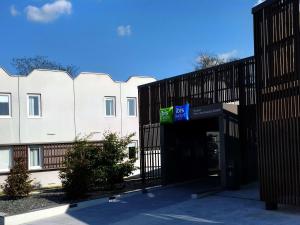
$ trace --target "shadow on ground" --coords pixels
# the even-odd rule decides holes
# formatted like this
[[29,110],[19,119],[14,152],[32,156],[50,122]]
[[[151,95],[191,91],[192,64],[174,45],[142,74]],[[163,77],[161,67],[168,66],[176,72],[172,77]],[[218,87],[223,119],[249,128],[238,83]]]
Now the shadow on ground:
[[192,198],[193,194],[198,193],[208,187],[200,183],[191,183],[183,185],[154,190],[150,193],[133,195],[121,198],[114,202],[109,202],[96,206],[68,213],[68,214],[33,223],[30,225],[69,224],[81,225],[86,224],[94,225],[98,224],[111,225],[125,224],[132,225],[173,224],[202,224],[255,225],[273,225],[300,224],[300,215],[298,210],[285,208],[278,211],[266,211],[264,208],[264,203],[259,201],[258,194],[258,189],[256,184],[248,186],[236,192],[226,191],[196,199]]

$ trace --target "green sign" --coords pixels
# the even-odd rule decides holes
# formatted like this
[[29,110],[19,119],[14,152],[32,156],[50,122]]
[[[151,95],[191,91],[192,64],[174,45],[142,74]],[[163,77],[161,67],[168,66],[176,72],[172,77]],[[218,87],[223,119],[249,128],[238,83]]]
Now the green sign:
[[163,124],[168,124],[173,123],[173,107],[170,107],[166,108],[161,108],[160,111],[160,123]]

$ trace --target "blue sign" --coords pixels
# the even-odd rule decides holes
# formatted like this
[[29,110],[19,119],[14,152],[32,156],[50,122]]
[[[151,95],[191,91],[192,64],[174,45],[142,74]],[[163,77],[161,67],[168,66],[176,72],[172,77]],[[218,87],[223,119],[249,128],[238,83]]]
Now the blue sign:
[[189,108],[190,110],[189,104],[184,104],[186,105],[179,106],[175,106],[174,118],[175,122],[180,121],[188,121],[189,119]]

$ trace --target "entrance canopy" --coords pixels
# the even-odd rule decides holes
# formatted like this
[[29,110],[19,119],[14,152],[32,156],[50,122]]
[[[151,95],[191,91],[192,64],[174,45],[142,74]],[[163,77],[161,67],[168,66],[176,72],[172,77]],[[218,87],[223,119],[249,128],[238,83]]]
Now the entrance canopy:
[[228,114],[233,114],[231,115],[236,117],[237,120],[238,110],[237,105],[233,104],[219,103],[221,104],[217,104],[202,106],[191,108],[190,112],[190,116],[191,120],[203,119],[207,118],[216,117],[222,116]]

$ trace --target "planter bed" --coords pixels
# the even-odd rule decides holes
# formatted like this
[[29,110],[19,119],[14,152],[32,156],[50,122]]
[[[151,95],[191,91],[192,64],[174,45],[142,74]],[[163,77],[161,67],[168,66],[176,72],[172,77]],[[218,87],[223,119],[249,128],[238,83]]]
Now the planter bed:
[[88,193],[85,197],[80,199],[74,200],[66,199],[65,195],[61,188],[51,189],[44,189],[33,192],[29,197],[13,200],[8,199],[4,196],[0,197],[0,212],[4,213],[7,215],[15,215],[25,213],[33,210],[37,210],[52,207],[68,204],[77,203],[83,201],[91,200],[105,197],[109,197],[120,193],[157,185],[158,183],[157,181],[147,182],[147,186],[143,185],[141,180],[129,180],[124,182],[124,187],[114,190],[102,190]]

